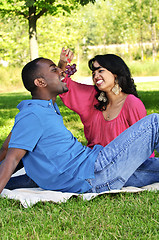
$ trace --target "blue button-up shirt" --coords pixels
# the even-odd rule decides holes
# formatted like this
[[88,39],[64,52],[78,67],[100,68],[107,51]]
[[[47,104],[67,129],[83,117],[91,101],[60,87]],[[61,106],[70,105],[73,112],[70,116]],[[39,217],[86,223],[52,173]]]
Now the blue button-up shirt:
[[99,145],[96,146],[92,149],[82,145],[63,124],[63,120],[56,102],[54,105],[50,99],[50,101],[44,100],[23,100],[18,106],[20,111],[16,116],[11,138],[9,145],[9,148],[14,148],[25,149],[27,152],[23,159],[24,168],[28,176],[34,180],[41,188],[51,190],[82,193],[88,191],[91,187],[85,179],[94,178],[94,164],[99,152],[103,147]]

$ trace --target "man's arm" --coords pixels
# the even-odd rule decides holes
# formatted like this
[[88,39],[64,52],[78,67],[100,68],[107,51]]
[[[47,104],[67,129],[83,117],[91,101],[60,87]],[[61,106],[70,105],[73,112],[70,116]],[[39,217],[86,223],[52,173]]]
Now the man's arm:
[[0,163],[5,157],[8,149],[8,145],[11,137],[11,131],[8,136],[2,146],[0,150]]
[[0,194],[4,188],[9,180],[16,167],[21,159],[23,158],[27,151],[22,149],[20,149],[10,148],[7,152],[6,156],[4,160],[0,166]]

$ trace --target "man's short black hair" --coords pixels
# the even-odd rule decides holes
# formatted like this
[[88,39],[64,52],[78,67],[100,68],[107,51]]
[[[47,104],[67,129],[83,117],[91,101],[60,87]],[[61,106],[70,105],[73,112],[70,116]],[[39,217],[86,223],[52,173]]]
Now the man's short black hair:
[[37,58],[27,63],[22,70],[22,80],[25,88],[32,93],[36,88],[36,85],[34,84],[34,80],[39,77],[40,77],[40,73],[38,64],[37,64],[41,59],[45,59],[41,57],[39,58]]

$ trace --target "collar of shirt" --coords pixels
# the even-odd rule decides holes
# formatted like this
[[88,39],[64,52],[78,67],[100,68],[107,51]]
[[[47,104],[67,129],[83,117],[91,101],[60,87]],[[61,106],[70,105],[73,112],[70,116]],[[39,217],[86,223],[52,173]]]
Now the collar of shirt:
[[17,105],[17,107],[20,111],[30,105],[35,105],[33,104],[38,105],[39,105],[43,107],[49,108],[53,108],[54,109],[56,113],[60,114],[59,108],[58,107],[56,103],[53,104],[52,99],[48,100],[40,100],[34,99],[30,99],[28,100],[24,100]]

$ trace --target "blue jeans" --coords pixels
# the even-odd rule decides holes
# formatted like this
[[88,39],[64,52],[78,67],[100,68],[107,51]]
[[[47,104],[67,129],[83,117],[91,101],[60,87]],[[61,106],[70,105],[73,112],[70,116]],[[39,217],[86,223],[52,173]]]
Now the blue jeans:
[[[14,190],[12,189],[25,188],[34,188],[39,186],[30,178],[25,174],[23,175],[18,176],[14,177],[11,177],[7,184],[6,184],[5,188],[7,189]],[[14,172],[15,173],[19,170],[24,167],[23,164],[22,159],[17,166]]]
[[11,177],[7,184],[6,184],[5,188],[11,190],[21,188],[35,188],[39,186],[29,177],[25,174],[17,176],[14,177]]
[[139,187],[157,182],[159,182],[159,158],[149,158],[155,148],[159,153],[159,114],[152,114],[147,116],[136,123],[126,130],[104,148],[99,154],[95,163],[95,179],[86,179],[92,187],[88,192],[94,192],[98,193],[102,192],[116,189],[120,189],[124,186],[134,186]]
[[[11,177],[7,184],[6,184],[5,188],[11,190],[21,188],[35,188],[39,186],[29,177],[25,174],[17,176],[14,177]],[[19,170],[23,168],[24,166],[22,160],[21,160],[17,166],[14,172],[15,173]]]
[[[155,148],[159,153],[159,114],[151,114],[142,119],[136,123],[126,130],[110,143],[105,147],[100,152],[95,163],[95,170],[94,168],[95,178],[93,179],[86,179],[92,187],[88,192],[94,192],[98,193],[115,189],[120,189],[124,186],[135,186],[139,187],[150,184],[155,182],[159,182],[159,158],[149,158]],[[26,174],[19,177],[15,177],[8,182],[12,181],[12,188],[22,187],[31,187],[36,187],[37,185],[33,181],[29,182],[29,178]]]

